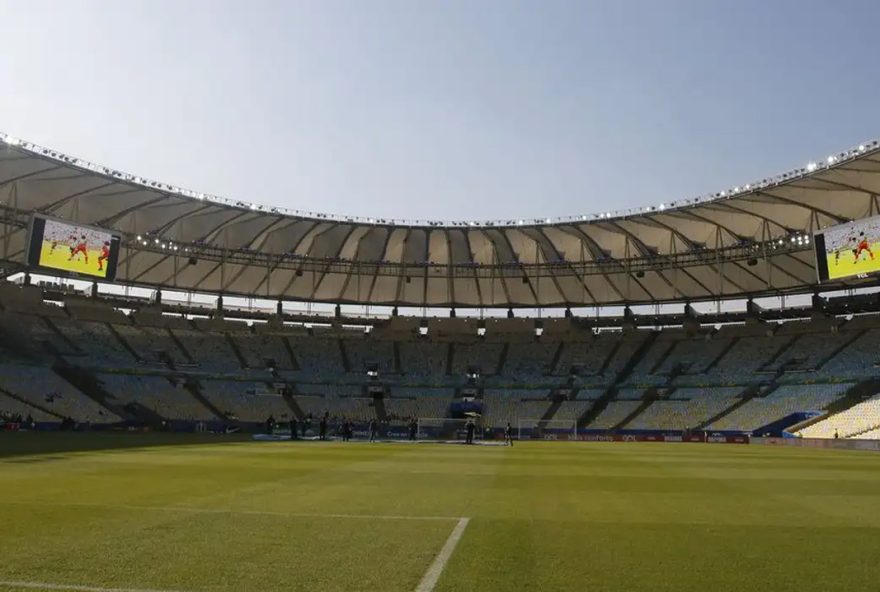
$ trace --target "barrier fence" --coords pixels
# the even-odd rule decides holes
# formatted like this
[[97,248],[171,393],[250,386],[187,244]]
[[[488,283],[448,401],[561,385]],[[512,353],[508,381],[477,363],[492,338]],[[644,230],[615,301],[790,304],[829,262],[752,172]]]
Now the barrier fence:
[[781,446],[822,449],[859,450],[876,451],[880,452],[880,440],[833,439],[807,438],[787,438],[765,437],[754,437],[751,442],[758,445]]

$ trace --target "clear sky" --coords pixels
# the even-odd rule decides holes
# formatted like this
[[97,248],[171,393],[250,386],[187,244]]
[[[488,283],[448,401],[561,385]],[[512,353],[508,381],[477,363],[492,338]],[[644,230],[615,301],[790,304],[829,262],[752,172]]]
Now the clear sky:
[[3,46],[0,56],[0,130],[71,154],[184,187],[264,204],[365,216],[452,219],[539,217],[586,213],[659,203],[724,189],[792,168],[880,135],[879,3],[824,0],[651,1],[353,0],[278,1],[0,0]]

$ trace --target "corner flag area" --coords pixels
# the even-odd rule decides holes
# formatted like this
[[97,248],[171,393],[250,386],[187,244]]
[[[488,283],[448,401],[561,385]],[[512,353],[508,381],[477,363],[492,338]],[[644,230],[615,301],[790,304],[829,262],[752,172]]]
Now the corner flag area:
[[370,590],[407,591],[518,590],[528,581],[533,590],[723,591],[728,590],[874,590],[874,560],[880,549],[880,455],[846,451],[696,444],[518,442],[514,447],[424,446],[323,442],[258,442],[196,436],[101,434],[0,434],[0,590],[59,590],[145,592]]

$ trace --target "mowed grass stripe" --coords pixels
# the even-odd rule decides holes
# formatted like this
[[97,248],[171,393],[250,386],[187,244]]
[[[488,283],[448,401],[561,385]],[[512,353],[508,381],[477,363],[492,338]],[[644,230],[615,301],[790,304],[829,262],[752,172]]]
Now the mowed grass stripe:
[[67,507],[71,508],[82,507],[118,510],[122,511],[171,512],[206,514],[228,514],[248,516],[268,516],[282,518],[342,519],[379,520],[450,521],[459,521],[462,517],[444,516],[393,515],[328,513],[320,514],[251,510],[241,510],[229,508],[205,508],[182,506],[143,506],[123,504],[118,504],[75,502],[14,501],[0,500],[0,504],[34,506]]
[[179,592],[181,591],[147,589],[94,587],[96,586],[62,584],[42,582],[12,581],[0,581],[0,588],[13,589],[61,590],[66,591],[93,592]]

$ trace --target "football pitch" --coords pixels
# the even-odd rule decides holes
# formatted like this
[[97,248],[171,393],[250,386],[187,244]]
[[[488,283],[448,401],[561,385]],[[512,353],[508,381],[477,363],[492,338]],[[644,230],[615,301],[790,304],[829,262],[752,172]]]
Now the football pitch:
[[863,273],[872,273],[880,270],[880,242],[875,242],[870,245],[870,252],[875,254],[873,258],[868,252],[863,252],[857,260],[853,257],[853,251],[849,249],[845,249],[840,252],[839,259],[834,252],[826,254],[829,279],[833,279],[847,277]]
[[69,245],[61,243],[53,250],[51,241],[43,241],[41,245],[40,265],[47,267],[75,272],[100,277],[106,277],[108,262],[103,262],[102,269],[99,269],[99,260],[102,250],[94,248],[88,250],[88,260],[80,252],[72,259]]
[[617,591],[872,590],[878,587],[880,547],[880,456],[874,453],[728,445],[632,443],[518,443],[514,448],[447,445],[290,442],[256,442],[205,436],[82,434],[0,434],[0,590],[167,591],[405,591],[584,590]]

